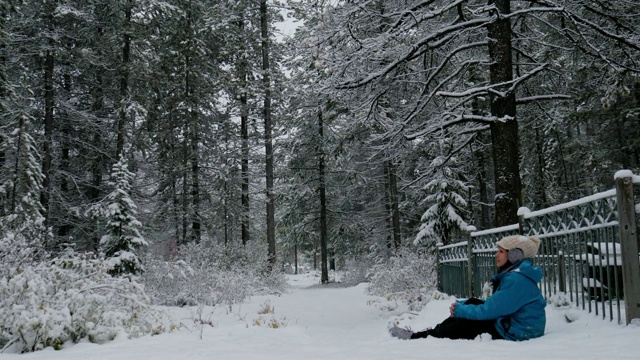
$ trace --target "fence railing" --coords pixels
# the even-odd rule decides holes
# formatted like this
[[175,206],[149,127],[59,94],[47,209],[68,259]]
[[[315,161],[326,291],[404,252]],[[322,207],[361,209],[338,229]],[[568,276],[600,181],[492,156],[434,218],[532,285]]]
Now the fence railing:
[[496,242],[505,236],[519,234],[541,238],[541,245],[535,262],[542,267],[544,276],[540,286],[543,295],[550,301],[572,303],[579,307],[611,320],[616,319],[621,324],[623,317],[628,324],[633,318],[640,318],[640,264],[638,248],[637,218],[640,211],[636,211],[632,184],[640,184],[640,178],[627,171],[616,172],[616,188],[574,201],[538,211],[531,211],[525,208],[519,210],[519,223],[508,226],[480,231],[470,228],[468,240],[438,248],[439,286],[443,292],[462,297],[484,297],[488,295],[487,282],[496,271],[495,260]]

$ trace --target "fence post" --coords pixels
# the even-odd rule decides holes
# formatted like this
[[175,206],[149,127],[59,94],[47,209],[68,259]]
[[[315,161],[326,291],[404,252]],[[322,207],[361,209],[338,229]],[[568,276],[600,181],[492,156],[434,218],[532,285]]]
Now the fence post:
[[473,244],[471,234],[468,228],[467,245],[467,276],[468,280],[467,281],[467,297],[471,298],[474,296],[473,291]]
[[525,219],[524,218],[526,213],[530,212],[529,208],[524,207],[520,207],[517,214],[518,216],[518,221],[519,229],[518,231],[519,235],[525,235],[524,221]]
[[619,234],[622,251],[622,268],[624,291],[625,302],[626,324],[628,325],[632,319],[640,318],[640,272],[639,249],[636,224],[634,203],[632,173],[624,170],[617,172],[615,178],[617,202],[619,221]]
[[558,287],[558,291],[562,293],[566,292],[565,264],[564,253],[562,250],[558,252],[558,276],[559,280]]
[[440,262],[440,247],[444,245],[443,244],[442,242],[438,242],[436,245],[436,264],[437,282],[436,286],[438,291],[443,292],[442,283],[442,268]]

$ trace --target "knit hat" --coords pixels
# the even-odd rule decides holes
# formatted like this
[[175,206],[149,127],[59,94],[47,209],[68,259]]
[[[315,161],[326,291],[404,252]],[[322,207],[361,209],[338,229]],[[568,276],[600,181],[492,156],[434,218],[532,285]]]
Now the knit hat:
[[509,251],[513,249],[520,249],[523,253],[524,258],[534,258],[538,251],[540,244],[540,240],[536,237],[533,236],[529,237],[518,235],[508,236],[503,238],[496,243],[496,245],[504,249]]

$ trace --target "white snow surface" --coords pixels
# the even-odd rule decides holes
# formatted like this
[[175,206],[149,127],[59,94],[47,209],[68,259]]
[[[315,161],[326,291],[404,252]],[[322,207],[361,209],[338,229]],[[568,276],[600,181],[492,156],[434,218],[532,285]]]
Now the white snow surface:
[[[47,359],[84,360],[148,359],[159,360],[190,359],[305,359],[385,359],[549,359],[637,359],[639,355],[640,321],[635,321],[629,326],[621,325],[575,308],[547,306],[547,325],[544,337],[523,342],[492,340],[485,335],[472,340],[454,340],[430,338],[417,340],[397,340],[387,333],[388,324],[393,322],[418,330],[434,326],[448,316],[448,308],[454,298],[446,296],[430,300],[422,311],[410,313],[404,305],[366,294],[366,284],[348,287],[320,286],[318,273],[287,276],[291,286],[283,295],[254,296],[242,305],[204,308],[199,317],[197,307],[165,308],[183,327],[173,332],[133,339],[123,336],[102,345],[85,342],[67,345],[60,352],[49,348],[39,352],[23,354],[0,354],[0,359],[15,360]],[[264,324],[275,320],[280,325],[277,329]],[[200,326],[193,320],[199,318],[211,323]]]

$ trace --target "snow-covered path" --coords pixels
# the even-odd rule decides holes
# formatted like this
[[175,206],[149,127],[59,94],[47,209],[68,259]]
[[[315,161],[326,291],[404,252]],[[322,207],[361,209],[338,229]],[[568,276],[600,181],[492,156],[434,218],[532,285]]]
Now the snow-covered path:
[[[433,300],[419,313],[408,313],[404,308],[384,299],[365,295],[365,283],[354,287],[326,287],[310,286],[318,282],[317,276],[307,274],[290,277],[291,289],[283,296],[261,296],[251,298],[247,303],[231,308],[206,308],[200,316],[196,308],[167,308],[185,327],[180,331],[130,340],[123,338],[101,345],[82,343],[70,346],[60,351],[47,350],[23,355],[0,354],[0,359],[67,359],[71,360],[142,359],[369,359],[422,359],[571,358],[586,359],[637,358],[640,326],[622,326],[576,310],[547,307],[547,331],[544,337],[520,343],[479,338],[473,341],[434,339],[402,341],[390,337],[385,329],[391,320],[418,329],[435,325],[446,316],[451,299]],[[578,319],[570,324],[565,321],[567,311]],[[194,320],[201,318],[213,325],[198,326]]]

